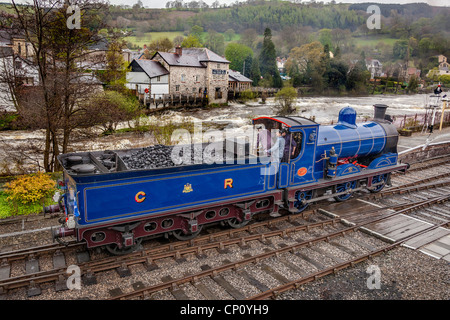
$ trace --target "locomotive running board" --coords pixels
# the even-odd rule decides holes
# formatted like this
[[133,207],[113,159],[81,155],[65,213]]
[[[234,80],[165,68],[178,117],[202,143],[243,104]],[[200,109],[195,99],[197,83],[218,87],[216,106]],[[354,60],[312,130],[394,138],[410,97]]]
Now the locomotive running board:
[[[298,191],[307,191],[332,187],[339,184],[351,181],[359,180],[391,172],[398,171],[406,170],[408,165],[406,164],[401,164],[394,167],[386,168],[387,169],[370,170],[370,172],[363,172],[353,175],[336,178],[334,178],[331,180],[321,182],[309,183],[305,185],[294,186],[286,189],[288,193],[288,201],[291,202],[297,201],[294,194]],[[337,196],[342,195],[348,194],[353,192],[371,188],[382,184],[385,182],[379,182],[372,185],[370,180],[366,185],[356,188],[337,193],[328,194],[324,196],[313,198],[308,200],[304,200],[305,204],[314,202],[326,199]]]

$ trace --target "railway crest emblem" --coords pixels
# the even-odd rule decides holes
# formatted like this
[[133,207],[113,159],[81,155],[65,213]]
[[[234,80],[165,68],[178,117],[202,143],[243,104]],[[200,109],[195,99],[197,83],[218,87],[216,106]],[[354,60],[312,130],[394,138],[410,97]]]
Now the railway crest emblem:
[[186,183],[188,184],[184,185],[183,193],[188,193],[193,191],[193,189],[190,183]]

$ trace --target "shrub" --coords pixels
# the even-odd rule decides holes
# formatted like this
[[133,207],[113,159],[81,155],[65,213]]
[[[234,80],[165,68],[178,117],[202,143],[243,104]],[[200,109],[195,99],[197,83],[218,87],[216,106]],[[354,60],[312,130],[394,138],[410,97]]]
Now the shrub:
[[257,92],[255,92],[249,89],[242,91],[240,97],[244,102],[247,101],[256,99],[257,95]]
[[27,214],[32,212],[36,209],[36,205],[40,205],[41,201],[50,198],[56,190],[56,185],[54,180],[47,174],[39,172],[40,173],[29,175],[23,175],[8,183],[6,182],[4,191],[7,195],[7,200],[13,203],[15,209],[15,213]]
[[293,105],[297,97],[297,92],[294,88],[290,87],[286,87],[277,92],[275,100],[280,106],[278,113],[283,116],[286,115],[291,114],[295,109]]
[[441,82],[445,85],[448,85],[446,86],[450,85],[450,75],[440,75],[438,79]]

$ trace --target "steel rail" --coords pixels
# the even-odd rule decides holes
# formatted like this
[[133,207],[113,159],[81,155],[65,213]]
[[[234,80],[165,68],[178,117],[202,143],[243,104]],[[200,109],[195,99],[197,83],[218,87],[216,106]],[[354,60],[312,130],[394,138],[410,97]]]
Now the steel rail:
[[[409,208],[400,210],[380,218],[370,220],[360,224],[345,228],[345,229],[310,240],[306,240],[300,243],[280,248],[238,261],[239,262],[233,262],[192,275],[180,279],[176,279],[168,282],[140,289],[131,293],[127,293],[110,298],[110,300],[119,300],[145,296],[143,295],[166,289],[172,288],[184,283],[194,281],[207,276],[214,276],[221,272],[237,268],[247,264],[259,262],[260,260],[286,252],[294,252],[295,250],[305,246],[310,246],[315,243],[323,241],[328,241],[332,238],[344,235],[350,232],[354,232],[369,224],[383,220],[402,213],[409,212],[410,210],[417,209],[425,205],[447,201],[450,197],[450,193],[446,195],[434,198],[421,204],[414,205]],[[367,256],[372,256],[376,253],[371,253]],[[385,249],[381,249],[382,252]],[[391,247],[392,245],[386,246]]]
[[298,289],[302,285],[330,274],[334,274],[338,271],[350,267],[352,267],[356,264],[364,261],[393,249],[405,242],[417,236],[448,224],[450,222],[445,222],[440,224],[431,226],[421,231],[400,239],[391,244],[385,246],[372,251],[371,252],[333,266],[319,271],[307,276],[272,289],[253,296],[246,300],[261,300],[271,298],[275,298],[282,293],[294,289]]

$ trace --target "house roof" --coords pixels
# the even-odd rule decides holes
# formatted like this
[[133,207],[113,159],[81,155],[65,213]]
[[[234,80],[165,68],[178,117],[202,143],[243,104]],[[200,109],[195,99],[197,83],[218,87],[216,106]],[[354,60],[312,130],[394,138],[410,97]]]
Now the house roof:
[[253,82],[252,80],[246,77],[240,73],[232,70],[229,70],[229,81],[246,82]]
[[10,47],[0,47],[0,58],[11,57],[13,56],[13,49]]
[[159,55],[171,66],[176,66],[199,67],[206,67],[202,62],[209,62],[230,63],[229,61],[206,48],[184,48],[181,55],[176,53],[162,52],[156,52],[152,59],[155,55]]
[[89,45],[88,48],[90,50],[107,51],[109,46],[109,42],[107,38],[102,37],[97,39],[96,40],[94,43]]
[[[140,71],[140,69],[144,72],[151,78],[164,75],[169,74],[169,71],[162,66],[159,62],[155,60],[140,59],[136,60],[136,59],[130,63],[131,67],[132,65],[133,71]],[[138,68],[135,67],[137,66]]]

